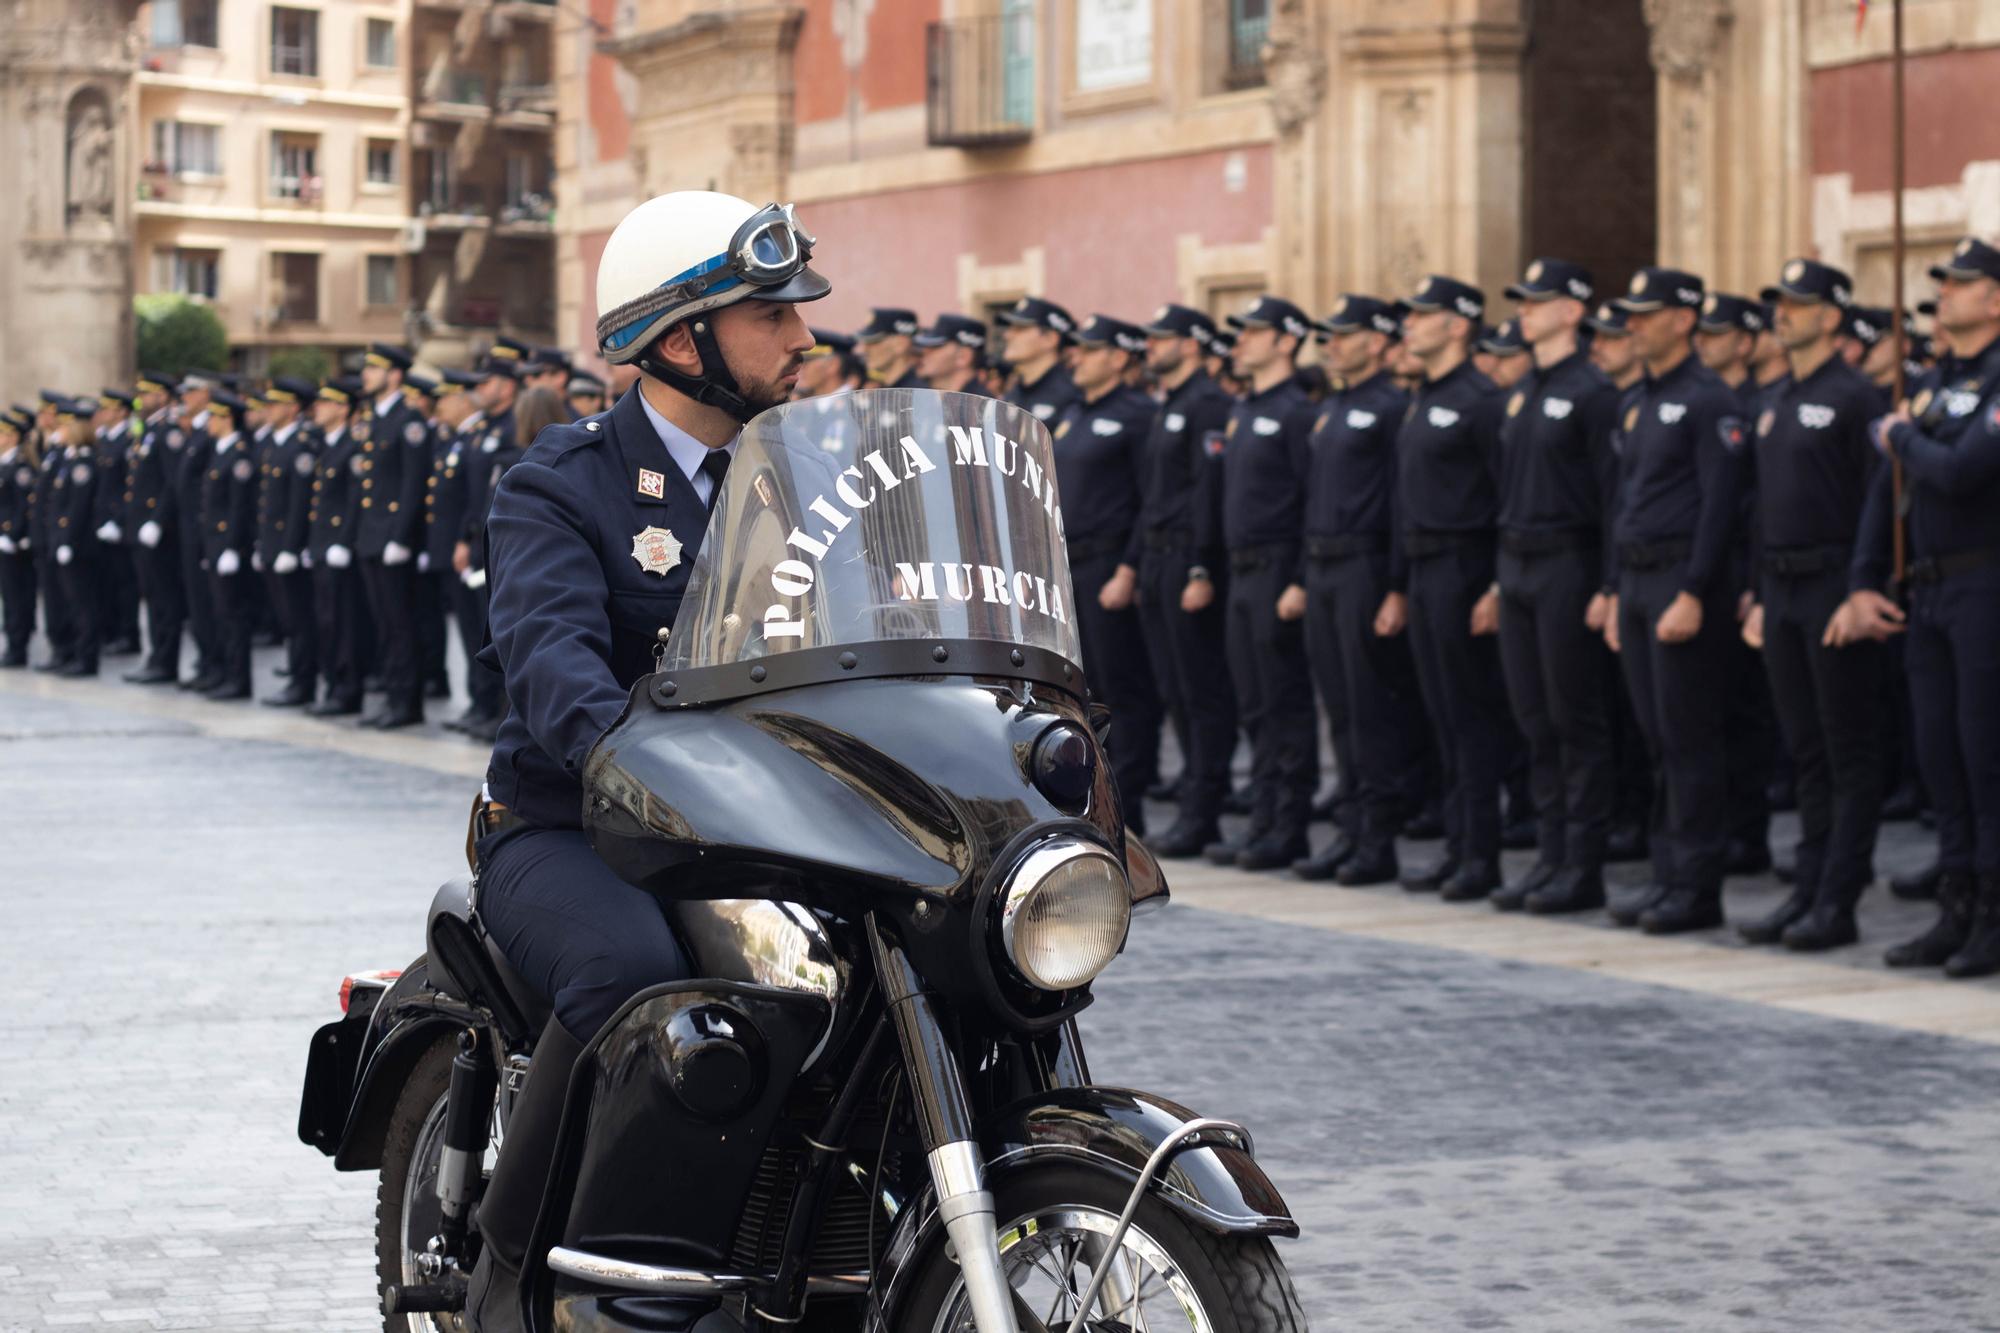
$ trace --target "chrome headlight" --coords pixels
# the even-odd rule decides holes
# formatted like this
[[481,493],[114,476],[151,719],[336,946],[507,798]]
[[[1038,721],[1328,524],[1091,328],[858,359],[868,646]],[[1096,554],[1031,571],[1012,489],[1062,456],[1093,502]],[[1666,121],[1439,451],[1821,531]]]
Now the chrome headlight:
[[1116,955],[1125,940],[1130,920],[1130,889],[1123,867],[1108,850],[1079,839],[1053,838],[1032,849],[1008,877],[1001,899],[1001,934],[1008,960],[1024,979],[1042,990],[1059,991],[1083,986],[1099,974]]

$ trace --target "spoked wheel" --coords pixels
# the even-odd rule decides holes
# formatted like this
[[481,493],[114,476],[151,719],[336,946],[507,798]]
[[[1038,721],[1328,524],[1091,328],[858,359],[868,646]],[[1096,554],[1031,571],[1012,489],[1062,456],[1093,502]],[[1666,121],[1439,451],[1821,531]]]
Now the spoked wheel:
[[[1287,1272],[1267,1238],[1217,1235],[1193,1227],[1156,1198],[1148,1197],[1119,1244],[1108,1277],[1093,1302],[1084,1326],[1090,1333],[1303,1333],[1308,1326]],[[1016,1295],[1015,1310],[1023,1333],[1065,1333],[1106,1250],[1126,1200],[1122,1187],[1108,1176],[1058,1165],[1023,1174],[995,1190],[1002,1266]],[[939,1244],[927,1258],[895,1333],[974,1333],[975,1327],[958,1266]]]
[[[439,1042],[418,1061],[403,1088],[386,1131],[377,1199],[378,1288],[389,1285],[422,1286],[439,1281],[428,1245],[441,1229],[441,1206],[436,1193],[436,1180],[443,1139],[447,1096],[453,1052],[450,1042]],[[384,1333],[468,1333],[462,1314],[385,1314]]]

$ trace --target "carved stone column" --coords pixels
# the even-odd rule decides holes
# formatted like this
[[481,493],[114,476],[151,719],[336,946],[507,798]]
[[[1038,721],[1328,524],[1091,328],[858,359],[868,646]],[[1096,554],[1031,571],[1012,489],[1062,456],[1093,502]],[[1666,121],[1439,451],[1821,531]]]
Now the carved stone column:
[[1322,114],[1328,79],[1328,61],[1316,12],[1320,7],[1303,0],[1278,0],[1268,31],[1264,62],[1277,136],[1274,146],[1274,240],[1270,280],[1274,288],[1306,304],[1315,313],[1323,303],[1332,216],[1326,202],[1334,173],[1324,151],[1330,135]]
[[642,5],[639,25],[631,34],[608,40],[599,47],[632,74],[639,94],[633,122],[632,160],[640,199],[679,189],[716,189],[760,204],[785,198],[792,161],[793,106],[792,55],[804,11],[799,5],[782,4],[696,13],[663,26],[646,28],[647,10]]

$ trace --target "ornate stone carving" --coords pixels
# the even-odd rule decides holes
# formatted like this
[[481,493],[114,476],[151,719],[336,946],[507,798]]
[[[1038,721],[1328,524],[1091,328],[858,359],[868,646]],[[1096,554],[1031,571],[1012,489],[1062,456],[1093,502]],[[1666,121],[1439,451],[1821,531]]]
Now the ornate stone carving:
[[1708,69],[1728,25],[1735,19],[1731,0],[1644,0],[1644,14],[1649,26],[1652,63],[1659,72],[1677,81],[1697,82]]
[[1265,72],[1277,128],[1281,136],[1297,135],[1314,116],[1325,95],[1327,80],[1327,62],[1315,39],[1310,9],[1305,0],[1280,0],[1273,13],[1263,53]]
[[116,133],[103,95],[94,89],[85,89],[72,98],[67,124],[66,222],[73,228],[95,232],[111,226],[116,190]]

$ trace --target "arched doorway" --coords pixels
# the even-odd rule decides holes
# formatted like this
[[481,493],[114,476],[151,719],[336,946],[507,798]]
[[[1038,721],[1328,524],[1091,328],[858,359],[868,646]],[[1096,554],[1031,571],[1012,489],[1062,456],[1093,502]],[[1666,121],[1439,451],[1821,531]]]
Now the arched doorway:
[[1524,261],[1534,256],[1560,257],[1587,265],[1595,274],[1600,294],[1616,294],[1634,270],[1655,262],[1658,245],[1656,87],[1642,0],[1527,0],[1524,6],[1528,44],[1523,63],[1525,148]]

